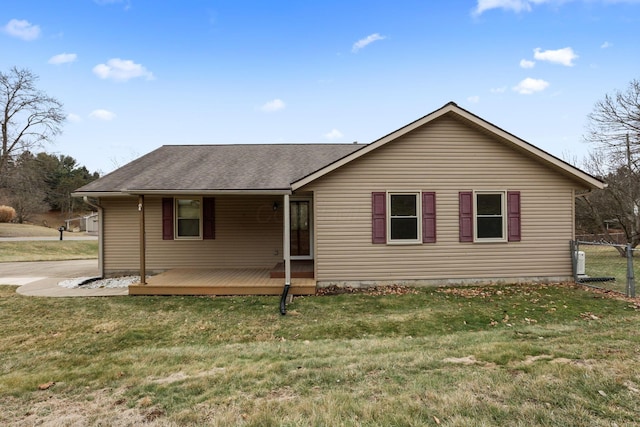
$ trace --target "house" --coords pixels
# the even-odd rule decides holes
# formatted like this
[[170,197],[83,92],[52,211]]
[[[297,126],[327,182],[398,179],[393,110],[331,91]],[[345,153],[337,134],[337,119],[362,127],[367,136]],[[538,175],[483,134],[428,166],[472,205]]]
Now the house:
[[278,294],[286,283],[294,294],[314,293],[316,286],[392,284],[420,285],[458,283],[571,281],[572,271],[569,242],[574,236],[574,200],[577,194],[604,187],[603,182],[450,102],[439,109],[367,145],[355,144],[309,144],[164,146],[77,190],[73,195],[82,196],[98,208],[100,216],[100,268],[103,275],[127,273],[162,273],[130,288],[130,294]]
[[65,229],[70,230],[84,232],[91,234],[98,234],[98,213],[96,212],[91,213],[91,214],[79,217],[72,218],[65,220]]

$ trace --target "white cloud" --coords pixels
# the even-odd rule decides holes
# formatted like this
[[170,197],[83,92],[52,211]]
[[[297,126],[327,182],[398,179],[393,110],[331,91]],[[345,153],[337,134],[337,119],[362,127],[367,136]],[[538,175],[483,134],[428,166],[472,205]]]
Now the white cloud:
[[77,58],[77,54],[62,53],[54,56],[49,59],[48,63],[50,64],[57,65],[74,62]]
[[339,130],[334,128],[329,132],[324,135],[325,138],[330,140],[334,140],[338,139],[343,138],[344,135]]
[[265,104],[260,107],[260,109],[264,112],[275,112],[283,109],[287,106],[286,105],[281,99],[275,99],[265,103]]
[[513,88],[513,90],[521,94],[531,94],[545,90],[549,86],[548,82],[541,79],[526,78],[521,81],[518,85]]
[[11,19],[4,27],[4,31],[11,36],[19,38],[24,40],[29,41],[37,39],[40,35],[41,30],[39,26],[32,24],[28,21],[24,20]]
[[521,68],[528,69],[533,68],[535,65],[535,61],[525,60],[527,59],[522,59],[519,64]]
[[354,43],[352,48],[352,52],[355,53],[361,49],[372,43],[376,41],[383,40],[387,37],[383,36],[379,35],[381,34],[375,33],[364,38],[359,40],[355,43]]
[[123,60],[119,58],[112,58],[105,64],[98,64],[92,69],[95,75],[102,79],[112,79],[118,81],[127,81],[133,78],[143,77],[149,80],[153,80],[154,78],[153,74],[140,64],[137,64],[130,60]]
[[607,41],[606,41],[600,46],[602,49],[606,49],[609,48],[613,46],[613,44]]
[[546,61],[570,67],[574,65],[573,60],[577,59],[579,55],[575,54],[575,53],[571,47],[568,47],[560,49],[554,50],[549,50],[543,51],[539,48],[534,48],[534,58],[541,61]]
[[102,109],[98,109],[93,111],[89,114],[90,118],[98,120],[106,121],[110,121],[116,118],[116,114],[110,111]]
[[493,9],[501,9],[513,11],[518,13],[520,12],[527,11],[525,12],[531,11],[531,6],[529,1],[525,0],[478,0],[477,5],[473,12],[475,15],[479,15],[486,11]]
[[107,5],[114,4],[124,3],[124,10],[129,10],[131,7],[130,0],[94,0],[94,4],[95,3],[101,6]]
[[[570,1],[571,0],[477,0],[477,4],[472,13],[477,16],[488,10],[495,9],[501,9],[518,13],[523,12],[531,12],[534,6],[541,4],[549,3],[555,6],[559,6]],[[635,4],[640,3],[638,0],[581,0],[582,2],[587,3],[599,2],[604,4],[617,3],[624,3]]]
[[81,117],[78,115],[73,113],[69,113],[67,116],[67,120],[68,120],[71,122],[77,123],[82,121]]
[[474,104],[479,103],[480,99],[480,97],[476,95],[477,96],[471,96],[467,98],[467,101]]
[[492,88],[491,87],[490,92],[493,93],[502,93],[506,92],[507,88],[506,86],[502,86],[504,87]]

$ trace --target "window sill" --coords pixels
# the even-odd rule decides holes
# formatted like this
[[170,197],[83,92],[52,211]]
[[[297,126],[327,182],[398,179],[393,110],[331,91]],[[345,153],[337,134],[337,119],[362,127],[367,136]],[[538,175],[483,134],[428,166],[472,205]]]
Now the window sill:
[[488,243],[508,243],[508,240],[506,239],[474,239],[473,243],[477,243],[481,244]]
[[421,241],[387,241],[386,245],[393,246],[406,246],[417,245],[421,245],[424,243]]

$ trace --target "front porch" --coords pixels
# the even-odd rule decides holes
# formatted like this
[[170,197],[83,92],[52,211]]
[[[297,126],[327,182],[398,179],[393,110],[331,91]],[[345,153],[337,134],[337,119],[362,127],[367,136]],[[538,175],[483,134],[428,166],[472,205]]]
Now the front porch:
[[[172,269],[154,276],[149,277],[146,284],[129,285],[129,295],[279,295],[283,292],[284,282],[283,277],[277,278],[279,271],[280,264],[273,269],[214,269],[182,268]],[[316,282],[313,276],[313,270],[309,271],[309,263],[298,263],[293,261],[293,271],[289,295],[314,295],[316,290]]]

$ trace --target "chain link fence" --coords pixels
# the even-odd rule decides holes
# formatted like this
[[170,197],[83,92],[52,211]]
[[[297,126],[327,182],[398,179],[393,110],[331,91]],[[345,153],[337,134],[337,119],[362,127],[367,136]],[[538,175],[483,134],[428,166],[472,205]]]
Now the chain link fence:
[[576,282],[601,289],[618,292],[630,297],[635,297],[635,277],[640,271],[640,262],[635,267],[634,262],[636,249],[631,248],[631,246],[604,242],[591,242],[575,240],[570,243],[574,278]]

